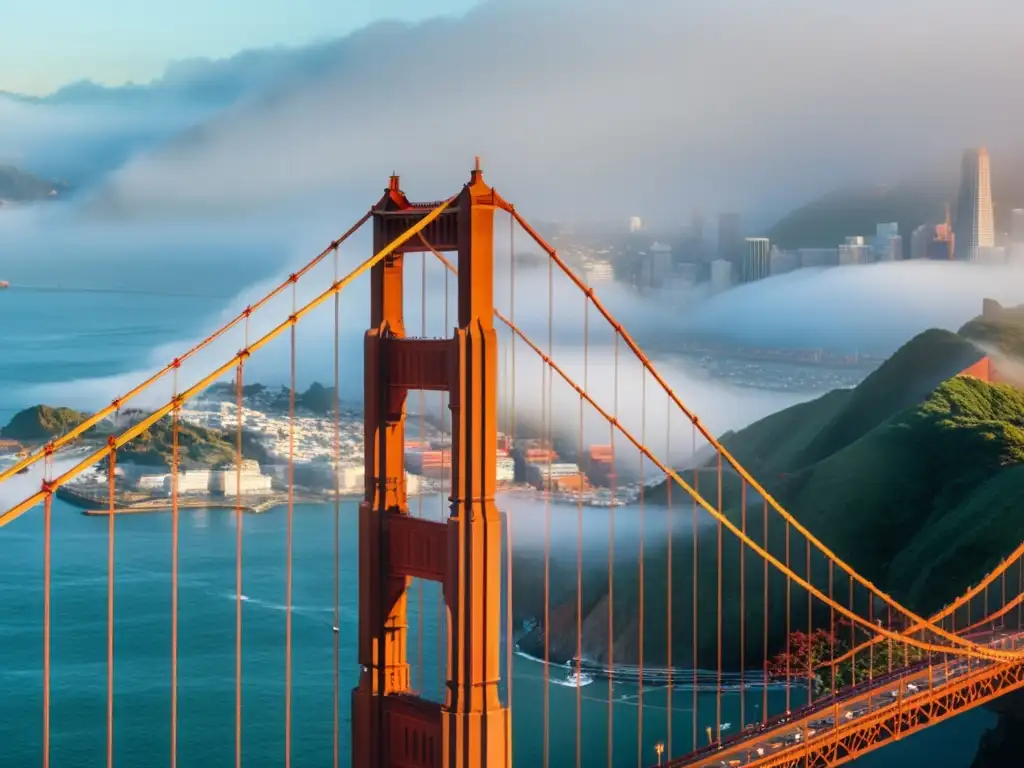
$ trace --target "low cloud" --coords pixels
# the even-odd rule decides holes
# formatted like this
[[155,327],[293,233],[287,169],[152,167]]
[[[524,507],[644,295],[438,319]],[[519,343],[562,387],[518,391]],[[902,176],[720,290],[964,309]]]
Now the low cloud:
[[824,4],[803,0],[719,4],[660,0],[534,3],[493,0],[458,20],[437,20],[414,26],[379,25],[355,34],[325,55],[320,69],[220,117],[195,134],[124,169],[109,188],[106,202],[118,211],[161,213],[177,210],[274,207],[286,199],[361,198],[377,191],[392,168],[402,173],[413,197],[434,198],[458,187],[474,154],[483,155],[490,179],[528,213],[589,218],[638,212],[671,225],[690,204],[779,214],[810,196],[855,178],[891,178],[934,165],[956,166],[961,148],[987,142],[996,158],[1015,152],[1021,105],[1005,95],[1015,92],[1014,34],[1020,13],[998,0],[982,0],[968,5],[950,0],[859,0]]

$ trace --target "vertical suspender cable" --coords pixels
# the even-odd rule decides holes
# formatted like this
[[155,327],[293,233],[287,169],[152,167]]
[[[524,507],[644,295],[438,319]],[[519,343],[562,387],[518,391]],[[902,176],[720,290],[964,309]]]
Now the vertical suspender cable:
[[[644,462],[645,456],[641,452],[639,472],[640,477],[639,498],[639,590],[638,643],[638,724],[637,760],[638,768],[643,768],[643,727],[644,705],[643,699],[644,687],[644,642],[645,600],[645,570],[644,553],[645,525]],[[641,444],[646,446],[646,369],[641,370]]]
[[834,699],[836,692],[836,677],[835,654],[836,641],[835,634],[835,621],[834,596],[833,592],[834,584],[834,562],[830,558],[829,563],[829,590],[830,612],[829,635],[831,682],[830,680],[831,696]]
[[[334,378],[333,472],[334,490],[334,535],[333,548],[334,552],[333,585],[334,607],[333,662],[333,768],[339,768],[340,760],[340,686],[339,665],[340,649],[339,645],[340,627],[340,420],[340,292],[334,294],[333,374]],[[335,248],[333,256],[334,282],[338,281],[338,265],[339,249]]]
[[[813,699],[813,675],[812,648],[811,646],[813,634],[813,597],[811,593],[807,591],[807,612],[808,624],[807,637],[808,641],[807,658],[807,683],[808,697],[807,704],[811,703]],[[811,565],[811,551],[810,540],[805,537],[806,551],[806,579],[808,584],[812,584]]]
[[43,756],[42,763],[44,768],[49,768],[50,760],[50,701],[51,643],[51,544],[52,492],[48,492],[44,499],[44,531],[43,618]]
[[[666,497],[667,535],[667,574],[666,597],[667,650],[666,655],[667,679],[667,733],[666,746],[667,758],[670,762],[672,758],[673,704],[672,698],[673,690],[673,662],[672,651],[673,617],[672,610],[673,564],[672,560],[673,538],[672,488],[674,482],[667,475],[665,479]],[[670,463],[672,457],[671,422],[673,407],[671,400],[667,398],[666,429],[666,458]]]
[[694,463],[694,489],[692,527],[692,618],[693,658],[692,715],[693,719],[692,730],[692,749],[697,749],[699,744],[698,738],[699,700],[698,692],[699,686],[699,631],[698,627],[699,611],[699,559],[698,552],[699,520],[699,508],[696,497],[699,492],[699,481],[700,469],[697,460],[696,435],[696,422],[692,424],[692,455]]
[[[722,603],[723,591],[723,573],[722,569],[723,549],[723,526],[719,519],[717,537],[717,672],[715,736],[717,742],[721,742],[722,706],[723,647],[723,607]],[[718,510],[721,515],[723,509],[723,471],[721,451],[718,452],[717,485]]]
[[[584,400],[582,394],[579,398],[579,410],[578,414],[579,426],[577,452],[578,477],[577,498],[577,602],[576,617],[577,621],[576,676],[576,762],[577,768],[581,768],[582,748],[582,687],[580,677],[582,673],[582,612],[583,608],[582,585],[583,519],[583,493],[585,482],[583,470],[583,459],[584,445],[583,440]],[[583,310],[583,390],[588,391],[589,336],[588,314],[589,300],[584,293]]]
[[[644,495],[644,455],[640,454],[640,585],[639,592],[640,612],[637,628],[638,663],[637,700],[637,768],[643,768],[643,636],[644,614]],[[640,443],[647,445],[647,372],[645,368],[640,374]]]
[[[424,603],[424,594],[425,584],[423,578],[417,578],[417,619],[418,627],[417,634],[418,638],[417,647],[417,667],[418,681],[417,690],[422,696],[424,688],[424,632],[425,626]],[[421,338],[426,338],[426,306],[427,292],[426,287],[427,279],[426,252],[421,252],[421,311],[420,334]],[[418,393],[419,403],[419,425],[418,438],[422,452],[425,435],[425,391],[421,388]],[[423,495],[421,489],[417,496],[417,516],[423,518]]]
[[[438,589],[438,634],[437,651],[438,685],[439,695],[444,696],[446,673],[445,650],[444,636],[447,624],[443,589]],[[448,441],[447,452],[442,441],[441,462],[441,487],[440,500],[442,521],[447,519],[446,510],[450,508],[446,503],[446,475],[451,478],[453,454],[451,441]],[[449,288],[450,273],[446,268],[444,290],[443,329],[442,336],[447,338],[449,333]],[[440,430],[443,436],[446,430],[451,437],[451,431],[448,427],[448,393],[442,390],[441,397]]]
[[116,448],[115,437],[110,437],[111,449],[108,464],[108,592],[107,619],[107,768],[113,768],[113,730],[114,666],[114,607],[115,531],[116,501],[115,497],[116,483]]
[[177,402],[178,395],[177,380],[177,367],[173,374],[173,393],[175,405],[172,415],[171,497],[172,536],[171,571],[172,578],[171,611],[171,692],[170,733],[171,740],[170,768],[177,768],[178,705],[177,701],[178,687],[177,667],[178,663],[178,577],[179,555],[179,503],[178,494],[179,472],[179,442],[180,406]]
[[[241,768],[242,744],[242,610],[243,584],[242,537],[243,519],[240,495],[236,493],[235,513],[236,529],[236,631],[235,664],[235,760],[236,768]],[[237,413],[235,457],[236,467],[236,490],[241,483],[244,363],[240,359],[236,375],[236,409]],[[248,345],[248,318],[246,324],[246,349]]]
[[[616,452],[615,445],[615,427],[609,424],[611,455],[610,482],[608,565],[608,648],[607,665],[609,673],[608,682],[607,747],[606,754],[608,768],[613,768],[614,760],[614,701],[613,688],[614,666],[614,555],[615,521]],[[619,366],[619,334],[617,329],[614,333],[613,370],[613,412],[617,420],[618,414]]]
[[[1017,595],[1024,595],[1024,558],[1017,558]],[[1022,614],[1021,607],[1021,603],[1017,603],[1017,631],[1019,632],[1024,629],[1021,622]]]
[[[868,645],[869,654],[868,677],[869,681],[873,680],[874,662],[874,652],[875,642]],[[874,623],[874,610],[873,606],[874,602],[873,596],[869,592],[868,599],[868,619],[869,623]],[[851,611],[853,610],[854,602],[854,583],[852,578],[850,578],[850,595]],[[855,638],[856,625],[851,621],[851,647],[856,648]],[[855,671],[856,656],[854,651],[854,656],[851,662]]]
[[579,399],[578,468],[577,509],[577,579],[576,632],[577,636],[575,665],[576,669],[576,764],[577,768],[581,768],[581,760],[582,744],[581,740],[582,720],[582,690],[580,678],[581,672],[582,642],[582,583],[583,521],[583,499],[584,477],[582,467],[583,443],[583,423],[584,401],[582,395]]
[[[552,479],[551,473],[553,444],[550,419],[552,414],[550,401],[551,395],[551,376],[546,365],[542,365],[542,426],[541,433],[544,438],[547,460],[547,472],[543,482],[545,507],[544,570],[544,720],[543,743],[544,747],[543,762],[544,768],[549,765],[550,753],[550,674],[549,670],[550,656],[550,571],[551,519],[550,498]],[[548,301],[548,341],[547,352],[549,359],[552,355],[553,339],[553,261],[549,258]]]
[[[286,578],[285,613],[286,635],[285,666],[285,768],[289,768],[291,764],[292,668],[292,594],[294,491],[294,448],[296,385],[296,322],[293,321],[290,331],[290,362],[288,487],[286,533]],[[293,301],[293,318],[296,311],[296,284],[293,283],[292,297]],[[242,490],[240,486],[235,490],[240,494]]]
[[[887,653],[888,673],[892,674],[893,666],[893,643],[891,637],[887,641]],[[887,629],[891,630],[893,628],[892,613],[891,606],[888,606],[887,611]],[[970,607],[970,601],[967,602],[968,608]],[[968,627],[969,625],[969,615],[968,617]]]
[[[769,629],[769,576],[768,561],[764,559],[763,564],[763,653],[764,675],[762,697],[762,722],[767,723],[769,714],[768,695],[768,689],[769,679],[768,675]],[[768,506],[767,499],[764,499],[762,516],[763,534],[763,547],[765,551],[769,551],[768,531]]]
[[786,692],[786,713],[791,712],[791,652],[792,648],[791,637],[791,581],[788,573],[790,566],[790,526],[787,520],[785,528],[785,562],[787,570],[786,581],[786,628],[785,632],[786,652],[785,686]]
[[[512,766],[513,737],[512,729],[513,701],[513,658],[514,636],[513,599],[513,547],[511,515],[506,514],[507,587],[506,592],[507,626],[506,650],[507,698],[509,724],[507,729],[508,747],[508,762]],[[516,390],[516,368],[515,363],[516,335],[510,332],[511,358],[510,427],[510,448],[515,448],[516,426],[515,394]],[[509,310],[513,325],[515,314],[515,264],[514,243],[515,221],[510,212],[509,218],[510,302]]]
[[[740,549],[740,569],[739,573],[740,585],[740,609],[739,613],[740,623],[740,662],[739,666],[740,682],[740,732],[745,726],[745,662],[746,645],[745,600],[746,575],[745,566],[745,544],[741,541],[739,545]],[[747,519],[747,485],[745,479],[741,479],[741,531],[746,535]]]

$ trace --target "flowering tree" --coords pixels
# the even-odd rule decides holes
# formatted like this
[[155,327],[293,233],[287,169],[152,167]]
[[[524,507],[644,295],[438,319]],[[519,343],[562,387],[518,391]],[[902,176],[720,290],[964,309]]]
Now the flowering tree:
[[807,681],[810,676],[815,697],[886,674],[891,671],[921,662],[926,654],[918,648],[899,641],[885,640],[874,644],[835,664],[827,664],[831,660],[843,657],[852,648],[870,638],[869,632],[859,627],[852,630],[850,622],[839,620],[834,633],[824,629],[815,629],[809,634],[804,631],[795,631],[790,635],[786,650],[779,653],[768,662],[768,676],[777,681]]

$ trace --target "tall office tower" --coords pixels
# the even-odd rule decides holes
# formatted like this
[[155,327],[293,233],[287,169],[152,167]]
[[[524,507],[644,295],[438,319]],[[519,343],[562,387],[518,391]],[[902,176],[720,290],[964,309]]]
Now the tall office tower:
[[741,281],[745,283],[767,278],[771,274],[770,265],[770,255],[771,251],[769,238],[746,238],[746,249],[743,260],[741,275]]
[[968,150],[963,154],[960,184],[957,201],[955,222],[953,227],[955,260],[978,261],[979,250],[995,247],[994,222],[990,174],[990,160],[987,150],[983,147],[976,150]]
[[718,230],[718,258],[730,262],[739,267],[744,257],[745,247],[741,232],[740,219],[739,213],[724,213],[719,215]]

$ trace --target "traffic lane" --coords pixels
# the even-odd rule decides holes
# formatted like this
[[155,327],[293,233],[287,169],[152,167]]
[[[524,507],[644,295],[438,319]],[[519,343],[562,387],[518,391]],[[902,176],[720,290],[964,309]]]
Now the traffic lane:
[[[743,739],[722,749],[720,766],[741,766],[760,759],[766,755],[791,747],[803,741],[804,735],[813,736],[820,731],[831,729],[834,714],[814,720],[823,728],[815,728],[810,725],[815,713],[797,715],[800,719],[793,728],[782,732],[774,731],[777,737],[761,740],[753,734],[747,738],[754,741],[743,744]],[[851,721],[890,705],[898,698],[900,689],[906,686],[905,693],[912,696],[928,686],[928,674],[921,675],[919,670],[894,678],[892,686],[846,710],[842,718],[846,721]],[[945,668],[932,667],[932,685],[943,684],[948,680],[987,665],[987,663],[973,664],[968,660],[955,663],[949,667],[949,677],[945,672]],[[997,635],[988,631],[974,635],[986,645],[1015,649],[1024,644],[1024,635],[1001,632]],[[837,703],[842,704],[843,699],[817,707],[820,713],[834,709]]]

